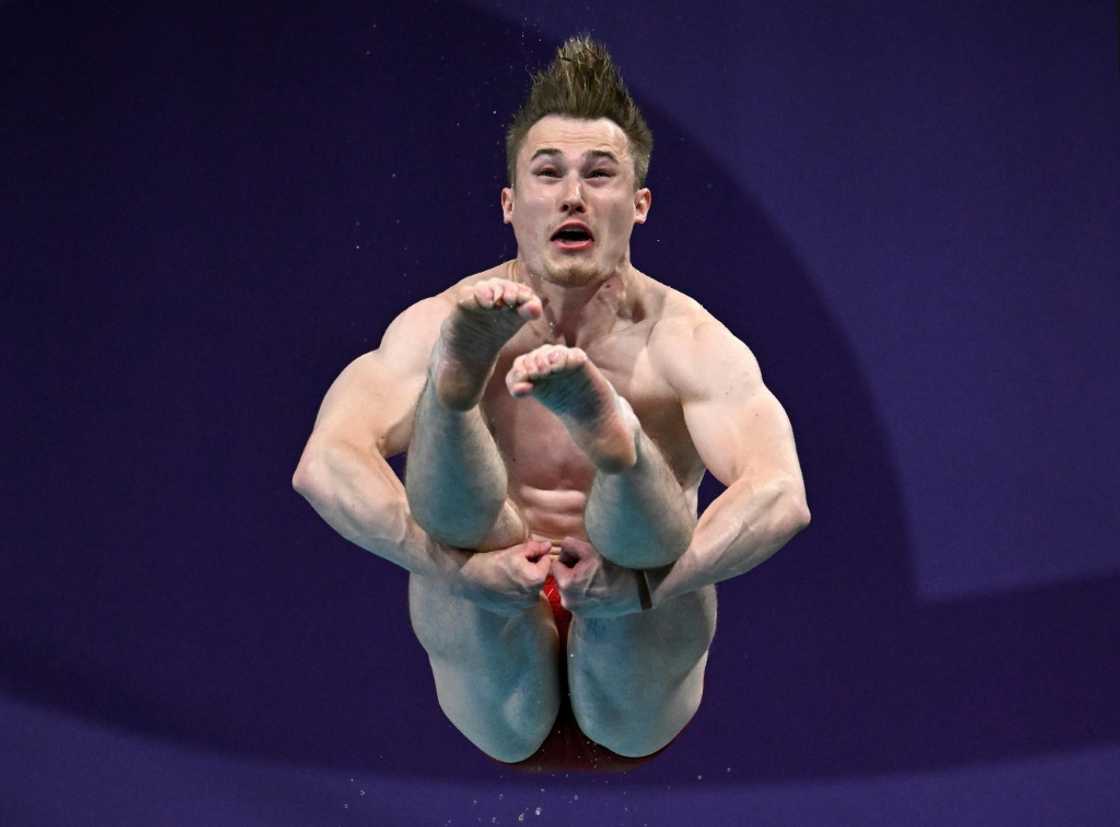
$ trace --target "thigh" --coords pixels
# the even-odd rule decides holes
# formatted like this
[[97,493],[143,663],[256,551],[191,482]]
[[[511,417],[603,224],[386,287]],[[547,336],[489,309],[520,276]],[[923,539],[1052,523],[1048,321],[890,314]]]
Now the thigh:
[[716,599],[714,585],[677,598],[649,611],[611,619],[573,618],[569,635],[568,683],[573,711],[582,731],[591,739],[621,755],[637,757],[655,752],[670,742],[690,720],[699,706],[708,651],[716,626]]
[[411,575],[409,582],[409,608],[412,627],[429,657],[441,710],[464,736],[486,753],[502,761],[520,761],[534,753],[546,737],[556,717],[560,702],[557,631],[546,599],[542,596],[540,604],[516,617],[497,615],[451,593],[444,581]]

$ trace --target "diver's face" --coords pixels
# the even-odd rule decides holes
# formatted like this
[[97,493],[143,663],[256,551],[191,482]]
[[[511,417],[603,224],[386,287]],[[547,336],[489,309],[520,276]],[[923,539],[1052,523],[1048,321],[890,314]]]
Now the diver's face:
[[515,186],[503,189],[501,199],[505,223],[513,224],[519,256],[530,271],[560,286],[580,286],[603,280],[629,264],[629,240],[634,225],[645,222],[651,200],[649,189],[635,189],[634,165],[627,136],[617,124],[607,118],[588,120],[550,114],[533,124],[518,151]]

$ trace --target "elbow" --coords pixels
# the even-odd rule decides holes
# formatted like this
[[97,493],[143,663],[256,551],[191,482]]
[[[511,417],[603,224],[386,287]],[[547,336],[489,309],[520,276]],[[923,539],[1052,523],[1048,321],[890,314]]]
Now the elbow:
[[310,489],[310,473],[302,459],[292,476],[291,484],[294,491],[302,496],[307,497]]
[[292,477],[292,487],[299,494],[312,503],[321,498],[323,487],[323,460],[320,450],[311,443],[307,444]]
[[808,527],[811,521],[811,515],[807,503],[803,497],[792,506],[793,513],[792,517],[793,533],[795,535]]
[[302,458],[292,476],[292,487],[295,492],[306,498],[310,498],[312,487],[312,475],[307,463]]
[[811,521],[811,515],[806,499],[803,485],[797,484],[792,484],[787,487],[784,498],[786,506],[783,522],[788,532],[788,538],[792,538],[808,527]]

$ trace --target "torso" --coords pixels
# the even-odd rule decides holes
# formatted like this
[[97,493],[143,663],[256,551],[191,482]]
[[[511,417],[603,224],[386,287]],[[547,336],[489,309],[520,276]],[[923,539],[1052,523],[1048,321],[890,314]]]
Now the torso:
[[[510,499],[518,506],[533,534],[558,540],[567,535],[587,538],[582,515],[595,473],[594,467],[571,439],[560,421],[534,399],[513,399],[505,386],[505,376],[515,358],[546,343],[564,343],[560,337],[550,337],[545,323],[525,325],[503,349],[480,406],[506,465]],[[646,435],[654,442],[672,469],[695,510],[697,490],[705,469],[687,431],[680,397],[651,364],[650,343],[655,326],[670,316],[691,310],[679,293],[639,273],[642,280],[642,306],[628,318],[618,318],[608,334],[587,342],[577,342],[622,397],[631,405]],[[500,276],[502,272],[488,271],[468,280]]]

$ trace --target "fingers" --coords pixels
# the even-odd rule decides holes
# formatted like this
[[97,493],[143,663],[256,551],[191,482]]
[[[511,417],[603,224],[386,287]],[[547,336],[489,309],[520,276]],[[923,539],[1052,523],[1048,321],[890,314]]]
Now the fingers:
[[543,540],[534,538],[530,538],[520,547],[524,552],[525,559],[532,563],[537,563],[542,557],[547,556],[551,548],[551,542],[547,540]]
[[551,570],[552,575],[556,582],[557,588],[561,593],[563,603],[564,594],[570,587],[577,576],[573,568],[556,560],[553,563]]
[[562,539],[560,544],[562,557],[566,556],[570,559],[574,559],[576,562],[597,555],[597,552],[590,542],[577,537],[567,536]]
[[552,560],[548,552],[551,546],[550,541],[530,539],[523,546],[524,551],[517,566],[524,586],[531,589],[539,589],[544,583],[552,568]]
[[591,544],[581,539],[573,537],[565,537],[560,543],[560,554],[552,570],[553,575],[557,582],[558,588],[563,591],[575,582],[584,578],[589,565],[593,562],[596,552]]
[[574,568],[582,559],[578,554],[568,549],[562,549],[558,557],[558,561],[564,568]]

